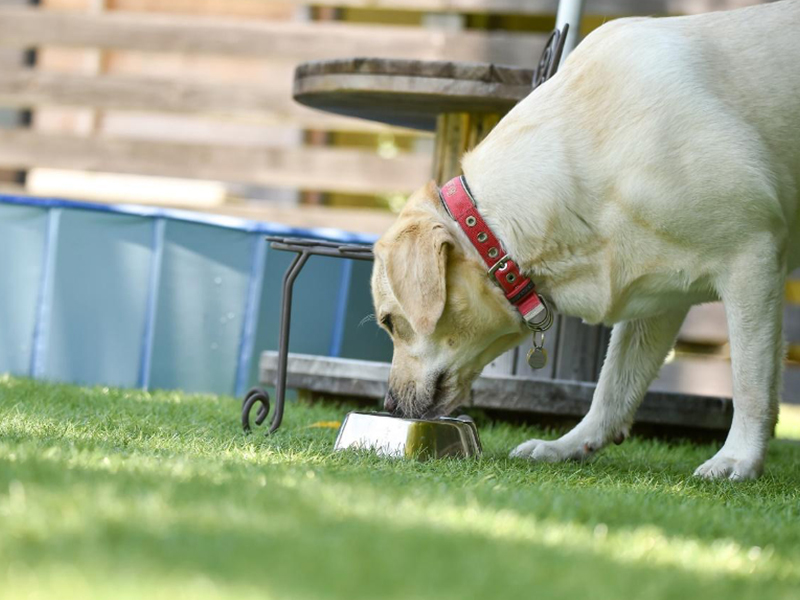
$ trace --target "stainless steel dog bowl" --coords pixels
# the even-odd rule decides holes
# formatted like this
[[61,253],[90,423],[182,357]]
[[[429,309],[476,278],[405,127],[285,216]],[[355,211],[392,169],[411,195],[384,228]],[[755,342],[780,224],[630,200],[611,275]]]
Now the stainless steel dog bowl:
[[338,450],[349,448],[366,449],[388,457],[426,459],[448,457],[474,457],[481,455],[481,447],[477,429],[473,421],[468,417],[453,418],[443,417],[431,420],[394,417],[386,413],[351,412],[344,418],[333,449]]

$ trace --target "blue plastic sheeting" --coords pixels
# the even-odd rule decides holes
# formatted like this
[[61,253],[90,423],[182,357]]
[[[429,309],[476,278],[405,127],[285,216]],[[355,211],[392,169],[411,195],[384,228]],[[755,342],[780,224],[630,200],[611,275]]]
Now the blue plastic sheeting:
[[158,388],[180,388],[188,391],[233,390],[235,383],[235,370],[230,367],[236,365],[245,301],[250,273],[252,235],[236,230],[224,230],[211,226],[171,221],[167,225],[155,322],[155,335],[152,357],[151,386]]
[[[329,356],[334,332],[343,271],[346,260],[317,256],[311,256],[296,280],[294,286],[291,334],[289,347],[292,352]],[[261,317],[256,331],[255,346],[262,350],[276,350],[278,346],[279,318],[282,290],[282,277],[295,254],[269,249],[267,255],[264,287],[258,312]],[[254,360],[250,370],[250,381],[257,377],[258,361]],[[273,315],[273,318],[263,318],[263,315]]]
[[30,373],[35,328],[48,217],[48,210],[26,206],[9,206],[0,204],[0,371],[21,375],[26,375]]
[[[375,238],[334,230],[307,230],[245,220],[150,207],[93,205],[88,203],[0,195],[0,371],[77,383],[239,394],[258,380],[258,356],[263,349],[277,349],[282,276],[294,254],[269,249],[263,235],[283,235],[356,242],[372,242]],[[290,351],[315,354],[384,360],[391,358],[391,344],[371,319],[361,323],[372,311],[369,289],[370,263],[312,256],[295,283]]]
[[66,210],[61,215],[57,243],[55,247],[50,322],[42,334],[47,336],[45,359],[41,375],[50,379],[83,383],[101,382],[109,385],[131,387],[137,385],[142,336],[145,326],[146,295],[151,254],[152,219],[74,210]]
[[370,280],[372,263],[363,261],[352,261],[352,274],[349,286],[349,294],[341,310],[342,318],[341,325],[343,333],[342,343],[337,352],[330,355],[367,360],[390,360],[392,355],[392,346],[389,336],[377,326],[372,315],[373,311],[372,301],[370,291]]

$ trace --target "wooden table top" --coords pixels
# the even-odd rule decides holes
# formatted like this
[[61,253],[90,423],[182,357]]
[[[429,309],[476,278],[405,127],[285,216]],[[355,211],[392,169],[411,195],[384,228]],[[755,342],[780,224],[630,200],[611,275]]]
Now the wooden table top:
[[365,58],[353,58],[309,62],[299,65],[295,72],[294,99],[307,106],[333,113],[376,121],[398,126],[431,131],[435,130],[437,115],[449,112],[494,113],[505,114],[518,102],[530,93],[533,70],[482,63]]

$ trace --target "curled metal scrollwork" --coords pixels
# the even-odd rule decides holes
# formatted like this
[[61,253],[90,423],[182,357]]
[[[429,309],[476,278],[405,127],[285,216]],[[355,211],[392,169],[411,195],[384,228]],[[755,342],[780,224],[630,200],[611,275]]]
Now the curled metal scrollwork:
[[242,421],[242,426],[245,433],[251,433],[250,414],[256,403],[262,403],[256,416],[255,423],[260,426],[265,420],[269,413],[270,409],[269,394],[264,390],[255,386],[245,396],[243,400],[241,417]]
[[532,84],[533,90],[557,73],[569,28],[569,24],[565,24],[562,30],[554,29],[550,36],[540,57],[539,62],[534,72]]

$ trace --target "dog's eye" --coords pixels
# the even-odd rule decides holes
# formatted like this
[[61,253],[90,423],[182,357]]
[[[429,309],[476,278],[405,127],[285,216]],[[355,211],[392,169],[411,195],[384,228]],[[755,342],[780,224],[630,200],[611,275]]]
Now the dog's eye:
[[388,330],[390,334],[394,333],[392,320],[391,315],[385,315],[381,320],[381,324]]

